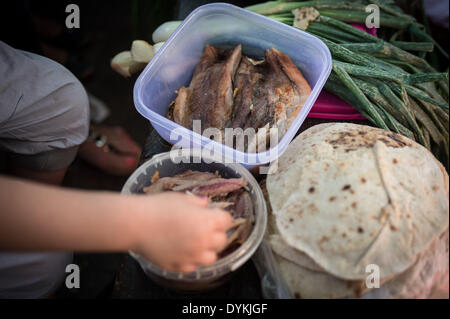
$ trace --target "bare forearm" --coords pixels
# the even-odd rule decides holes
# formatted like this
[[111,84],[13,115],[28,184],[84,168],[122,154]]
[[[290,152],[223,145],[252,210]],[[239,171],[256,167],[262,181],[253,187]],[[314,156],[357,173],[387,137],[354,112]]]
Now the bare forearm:
[[128,197],[110,193],[88,192],[65,190],[7,178],[0,176],[0,250],[66,250],[89,251],[121,251],[130,249],[133,244],[134,223],[128,214],[137,213],[129,211],[127,204]]
[[111,193],[87,192],[61,189],[8,178],[0,176],[0,250],[19,251],[53,251],[57,250],[68,251],[133,251],[163,268],[176,271],[191,272],[199,265],[208,265],[214,263],[217,258],[217,251],[221,250],[227,242],[226,231],[233,221],[229,213],[216,209],[208,209],[208,199],[174,192],[164,193],[148,196],[131,195],[123,196]]

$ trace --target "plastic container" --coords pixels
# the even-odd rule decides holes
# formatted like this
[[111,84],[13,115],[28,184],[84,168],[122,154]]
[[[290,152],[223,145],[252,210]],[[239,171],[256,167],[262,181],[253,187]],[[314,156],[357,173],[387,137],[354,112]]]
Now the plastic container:
[[[165,271],[136,254],[130,251],[131,256],[135,258],[147,275],[157,283],[170,288],[183,291],[202,291],[215,288],[223,283],[240,267],[251,258],[262,241],[266,229],[267,219],[267,213],[266,204],[261,190],[257,182],[247,169],[236,163],[222,163],[212,156],[197,155],[191,150],[182,150],[158,154],[142,165],[129,177],[122,190],[122,194],[136,194],[143,193],[143,188],[150,185],[153,174],[158,170],[160,177],[170,176],[190,170],[213,172],[218,171],[221,176],[227,178],[243,178],[248,182],[248,186],[254,206],[254,212],[255,222],[253,230],[247,240],[236,250],[230,254],[220,259],[214,265],[198,268],[195,272],[187,274],[176,272]],[[183,159],[189,163],[179,162]]]
[[[156,54],[138,78],[134,88],[134,100],[137,111],[148,119],[160,135],[167,141],[180,147],[203,148],[207,147],[218,153],[223,159],[227,158],[248,168],[274,161],[283,153],[304,121],[323,87],[331,71],[332,62],[330,53],[326,45],[316,37],[297,29],[263,16],[229,4],[217,3],[202,6],[193,11],[175,31]],[[253,57],[263,57],[265,49],[273,47],[288,55],[300,69],[312,88],[312,92],[295,120],[278,144],[265,152],[255,153],[245,153],[213,141],[181,126],[165,117],[169,105],[176,97],[176,92],[180,87],[189,85],[194,70],[201,57],[206,44],[216,45],[224,48],[233,47],[239,44],[243,44],[243,54]]]

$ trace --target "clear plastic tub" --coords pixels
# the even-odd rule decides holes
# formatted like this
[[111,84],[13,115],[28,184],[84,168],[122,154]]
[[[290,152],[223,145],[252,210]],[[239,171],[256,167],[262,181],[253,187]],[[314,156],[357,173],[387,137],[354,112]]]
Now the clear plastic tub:
[[[239,248],[230,254],[220,259],[214,265],[199,268],[193,273],[185,274],[177,272],[166,271],[158,267],[137,254],[130,252],[131,256],[136,259],[146,274],[157,283],[170,288],[182,291],[203,291],[215,288],[229,279],[235,271],[251,258],[261,243],[266,229],[267,219],[267,212],[266,205],[260,186],[249,171],[239,164],[235,163],[221,163],[218,158],[196,154],[193,149],[159,154],[139,167],[128,179],[122,189],[122,194],[143,194],[143,188],[150,185],[153,174],[158,170],[160,177],[171,176],[189,170],[217,172],[224,178],[243,178],[248,182],[247,186],[254,206],[254,216],[255,224],[249,237]],[[180,162],[182,159],[187,163]],[[189,158],[189,163],[185,160]]]
[[[137,111],[148,119],[161,137],[170,143],[181,147],[202,148],[212,149],[225,159],[240,163],[248,168],[274,161],[283,153],[304,121],[323,87],[331,71],[332,63],[330,52],[325,44],[315,36],[260,15],[229,4],[217,3],[202,6],[193,11],[175,31],[153,58],[138,78],[134,88],[134,100]],[[220,47],[234,47],[239,44],[243,44],[243,54],[253,57],[264,57],[264,49],[275,48],[288,55],[300,69],[312,88],[312,92],[296,119],[278,144],[265,152],[255,153],[245,153],[221,144],[183,127],[165,117],[169,105],[176,97],[176,92],[180,87],[189,85],[194,70],[201,57],[205,44],[216,45]]]

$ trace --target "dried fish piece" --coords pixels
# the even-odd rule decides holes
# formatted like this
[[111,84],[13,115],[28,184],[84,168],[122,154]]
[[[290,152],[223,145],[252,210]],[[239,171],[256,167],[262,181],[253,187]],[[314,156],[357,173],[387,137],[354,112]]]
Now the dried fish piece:
[[208,207],[213,208],[223,209],[229,212],[233,218],[233,222],[227,231],[228,240],[226,246],[218,253],[222,257],[232,252],[240,246],[249,236],[253,228],[253,204],[247,186],[247,182],[242,178],[222,178],[218,173],[202,172],[189,170],[171,177],[159,177],[159,171],[155,172],[151,179],[152,184],[142,190],[148,195],[166,191],[173,191],[182,192],[194,196],[208,196],[210,200]]
[[231,230],[242,225],[243,224],[247,222],[247,220],[243,218],[236,218],[238,219],[234,219],[232,223],[228,228],[228,230]]
[[228,179],[219,178],[213,180],[207,181],[197,186],[192,189],[192,193],[201,196],[208,196],[213,197],[218,196],[232,192],[241,188],[247,185],[246,181],[242,178]]
[[237,93],[234,97],[234,101],[231,125],[232,128],[242,128],[250,115],[252,117],[253,105],[254,85],[262,78],[261,74],[257,72],[255,67],[247,57],[242,57],[241,62],[236,73],[234,80],[235,90],[237,89]]
[[235,203],[229,202],[212,202],[208,204],[208,208],[210,208],[215,209],[213,208],[225,209],[233,205]]
[[196,68],[191,82],[188,88],[181,88],[176,99],[173,113],[175,122],[192,129],[192,120],[201,120],[204,127],[214,127],[220,129],[224,129],[226,124],[231,116],[233,101],[233,88],[232,81],[238,66],[241,59],[241,45],[237,46],[234,50],[221,50],[215,47],[207,45],[200,61]]
[[245,130],[251,128],[258,132],[258,140],[254,135],[251,141],[245,141],[245,134],[234,131],[239,136],[233,137],[233,144],[237,145],[244,137],[244,147],[250,152],[259,152],[267,149],[267,145],[271,139],[270,128],[277,128],[278,140],[282,138],[302,108],[311,92],[311,88],[293,61],[285,54],[274,48],[265,50],[265,59],[261,61],[256,61],[241,54],[241,45],[237,46],[234,50],[222,50],[216,47],[207,45],[204,50],[202,57],[194,72],[189,88],[181,88],[176,99],[174,109],[170,108],[167,117],[192,130],[193,120],[200,120],[204,129],[212,127],[219,129],[223,137],[225,128],[241,129]]
[[152,184],[157,182],[159,179],[159,171],[157,170],[154,174],[151,179],[151,182]]
[[241,245],[247,239],[251,232],[253,224],[247,219],[239,219],[239,226],[234,230],[231,233],[228,237],[227,242],[224,248],[218,252],[221,254],[225,253],[231,247],[235,244]]
[[253,204],[250,196],[248,192],[243,192],[237,199],[235,203],[234,209],[234,213],[233,217],[236,218],[253,218]]
[[144,188],[144,193],[151,194],[157,193],[163,191],[186,191],[191,190],[196,186],[202,185],[206,181],[217,178],[217,175],[207,172],[196,172],[189,170],[171,177],[167,177],[159,178],[159,171],[155,172],[155,173],[152,177],[152,184],[148,187]]

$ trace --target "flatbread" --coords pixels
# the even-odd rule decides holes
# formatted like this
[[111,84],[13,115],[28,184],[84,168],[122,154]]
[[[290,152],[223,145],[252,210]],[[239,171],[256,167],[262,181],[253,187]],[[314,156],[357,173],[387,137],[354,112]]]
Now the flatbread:
[[268,221],[265,237],[266,240],[275,254],[277,254],[285,259],[293,262],[298,265],[302,266],[310,270],[317,271],[323,271],[323,269],[312,260],[309,256],[298,250],[286,244],[281,237],[277,229],[275,216],[272,211],[270,202],[266,186],[266,180],[263,180],[260,184],[267,207]]
[[417,256],[415,263],[403,273],[388,281],[381,282],[380,288],[367,288],[364,281],[348,281],[340,279],[324,272],[319,272],[310,270],[276,254],[274,255],[280,269],[282,276],[288,287],[290,292],[294,298],[364,298],[366,299],[383,298],[409,299],[414,298],[430,298],[438,291],[440,297],[448,298],[449,290],[448,284],[449,280],[449,234],[448,229],[441,235],[436,237],[425,251]]
[[281,257],[307,269],[318,272],[324,272],[324,270],[307,255],[304,253],[294,248],[289,246],[284,242],[279,234],[274,234],[269,236],[269,243],[274,253]]
[[298,265],[276,254],[274,256],[283,278],[286,283],[293,298],[312,299],[327,299],[336,298],[357,297],[361,296],[365,289],[363,281],[346,281],[333,276],[324,272],[317,272]]
[[417,256],[416,262],[406,271],[389,281],[379,289],[374,289],[364,296],[366,298],[400,298],[404,299],[423,298],[431,298],[436,292],[440,292],[440,297],[449,298],[449,230],[447,229],[444,233],[434,239],[426,250]]
[[367,277],[366,266],[370,264],[378,264],[382,277],[388,279],[403,272],[416,262],[417,255],[425,250],[434,238],[448,228],[449,205],[448,200],[448,176],[443,167],[428,150],[411,140],[390,132],[366,126],[343,123],[333,123],[313,126],[295,139],[273,167],[279,169],[273,174],[268,174],[267,189],[275,218],[277,230],[285,243],[309,256],[316,264],[335,277],[347,280],[361,280]]

